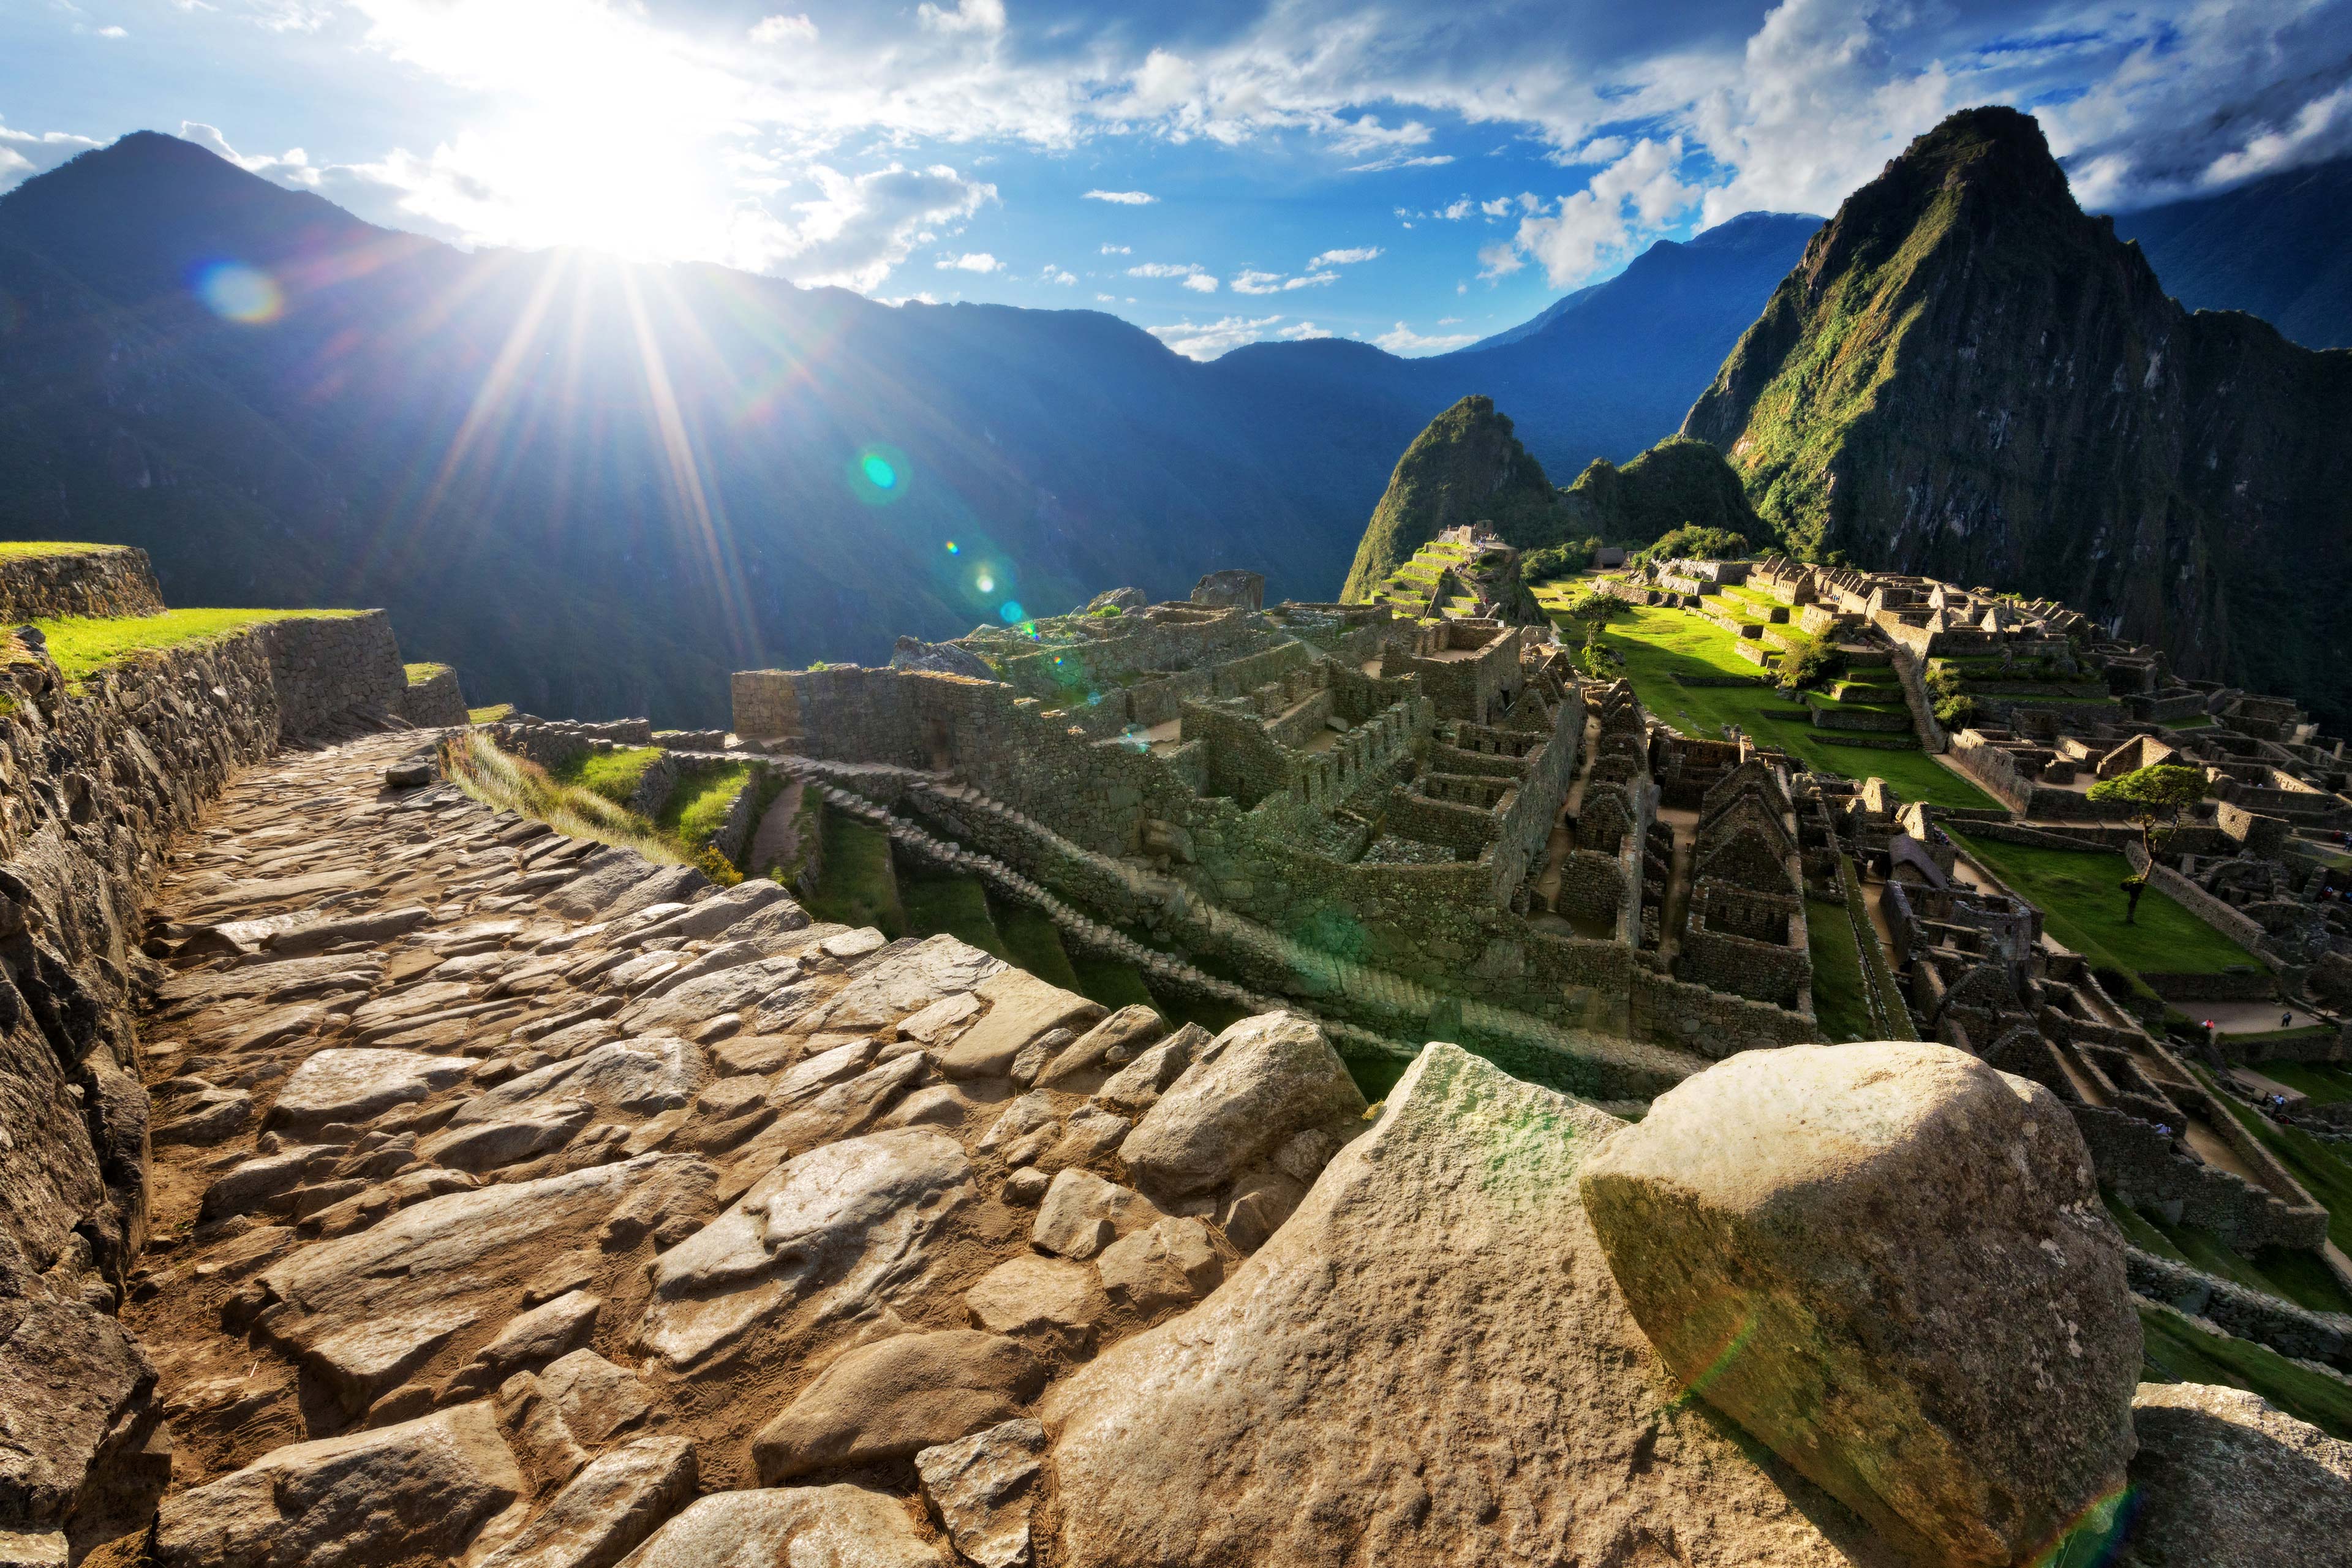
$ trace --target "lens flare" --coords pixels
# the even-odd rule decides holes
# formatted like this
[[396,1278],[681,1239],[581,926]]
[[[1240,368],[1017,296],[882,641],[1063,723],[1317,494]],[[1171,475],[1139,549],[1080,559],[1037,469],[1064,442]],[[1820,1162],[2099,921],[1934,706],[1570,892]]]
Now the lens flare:
[[872,444],[857,451],[846,465],[846,479],[855,495],[870,506],[886,506],[895,501],[907,491],[912,472],[903,453],[888,445]]
[[976,581],[976,587],[981,593],[985,594],[992,593],[995,585],[992,576],[983,573]]
[[999,615],[1007,624],[1017,624],[1024,621],[1025,614],[1023,605],[1016,600],[1009,600],[999,606]]
[[216,262],[205,267],[195,276],[194,289],[199,299],[220,318],[245,324],[264,324],[276,321],[283,311],[283,297],[276,281],[265,271],[236,262]]
[[960,546],[955,541],[948,541],[945,545],[945,550],[948,554],[954,555],[960,553]]

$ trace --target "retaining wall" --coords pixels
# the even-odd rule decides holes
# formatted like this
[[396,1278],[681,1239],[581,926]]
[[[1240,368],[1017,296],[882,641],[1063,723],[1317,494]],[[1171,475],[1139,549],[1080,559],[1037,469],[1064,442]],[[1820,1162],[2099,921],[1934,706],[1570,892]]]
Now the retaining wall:
[[152,616],[165,608],[147,552],[129,546],[86,547],[53,554],[0,557],[0,621],[12,626],[26,621],[77,616],[115,617]]

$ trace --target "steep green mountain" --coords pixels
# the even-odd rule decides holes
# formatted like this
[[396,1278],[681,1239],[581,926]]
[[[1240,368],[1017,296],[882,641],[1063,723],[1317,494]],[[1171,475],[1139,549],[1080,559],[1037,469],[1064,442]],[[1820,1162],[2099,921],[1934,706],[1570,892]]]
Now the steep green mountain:
[[2294,693],[2335,722],[2352,715],[2352,552],[2345,548],[2346,496],[2352,493],[2352,352],[2307,352],[2250,315],[2185,311],[2108,220],[2083,215],[2031,116],[1993,107],[1961,112],[1911,145],[1824,226],[1689,414],[1683,431],[1727,451],[1759,511],[1799,553],[1841,552],[1861,564],[2060,597],[2136,638],[2162,644],[2181,673]]
[[1360,602],[1422,545],[1447,528],[1486,521],[1506,541],[1524,546],[1549,542],[1557,537],[1561,505],[1543,469],[1514,434],[1513,421],[1497,411],[1491,396],[1468,395],[1434,418],[1407,447],[1366,527],[1340,595],[1343,602]]
[[1685,523],[1729,530],[1760,545],[1770,534],[1751,506],[1738,474],[1712,445],[1677,436],[1663,441],[1621,468],[1598,458],[1560,495],[1562,537],[1580,539],[1598,537],[1610,543],[1647,544]]
[[2116,216],[2116,234],[2139,244],[2168,291],[2189,310],[2242,310],[2268,321],[2291,341],[2314,349],[2352,347],[2352,158],[2341,158],[2256,179],[2222,194],[2167,204]]

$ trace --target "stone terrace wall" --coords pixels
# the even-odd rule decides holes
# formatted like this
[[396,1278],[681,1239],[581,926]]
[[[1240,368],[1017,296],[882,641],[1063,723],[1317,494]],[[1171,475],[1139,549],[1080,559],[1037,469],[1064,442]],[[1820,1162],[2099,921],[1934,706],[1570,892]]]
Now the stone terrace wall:
[[398,713],[406,698],[408,681],[387,613],[379,609],[347,616],[306,617],[263,623],[252,633],[267,651],[284,737],[316,734],[353,715],[370,718]]
[[100,547],[45,555],[0,558],[0,621],[11,625],[31,620],[75,616],[118,617],[161,614],[165,607],[146,552],[130,547]]
[[409,723],[422,727],[453,727],[468,723],[468,712],[456,670],[448,666],[436,666],[422,679],[407,682],[395,711]]
[[54,1532],[106,1508],[150,1509],[170,1472],[152,1365],[112,1315],[145,1227],[148,1106],[131,1017],[134,995],[156,983],[157,967],[139,952],[141,910],[173,830],[186,826],[235,769],[270,754],[281,728],[269,657],[252,633],[181,648],[98,673],[71,696],[43,650],[0,633],[0,689],[11,700],[0,721],[0,1527]]

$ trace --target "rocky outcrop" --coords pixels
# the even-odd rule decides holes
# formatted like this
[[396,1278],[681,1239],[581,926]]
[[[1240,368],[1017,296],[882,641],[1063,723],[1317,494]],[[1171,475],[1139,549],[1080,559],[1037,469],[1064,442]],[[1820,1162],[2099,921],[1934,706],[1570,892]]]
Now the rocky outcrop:
[[2101,1205],[2087,1150],[2064,1107],[2047,1090],[1941,1045],[1876,1044],[1742,1053],[1684,1082],[1584,1166],[1582,1198],[1627,1302],[1674,1376],[1895,1540],[1924,1540],[1938,1563],[2005,1568],[2117,1500],[2133,1447],[2129,1409],[2140,1363],[2140,1331],[2125,1277],[2122,1242]]
[[1334,1158],[1289,1222],[1200,1307],[1113,1348],[1049,1391],[1042,1405],[1058,1495],[1054,1562],[1072,1568],[1173,1568],[1177,1565],[1674,1561],[1711,1566],[1895,1562],[1843,1509],[1792,1474],[1759,1467],[1718,1424],[1659,1380],[1573,1191],[1579,1168],[1623,1125],[1591,1107],[1518,1080],[1451,1045],[1430,1045],[1391,1092],[1379,1123]]
[[2290,691],[2328,721],[2352,715],[2352,674],[2336,656],[2351,612],[2341,540],[2342,497],[2352,488],[2352,454],[2336,436],[2352,424],[2352,353],[2306,352],[2249,315],[2182,310],[2137,248],[2078,208],[2036,122],[2012,109],[1983,108],[1952,116],[1845,201],[1733,353],[1683,427],[1729,454],[1757,507],[1794,552],[1814,559],[1833,549],[1864,566],[2061,598],[2127,639],[2161,645],[2180,674],[2268,691]]

